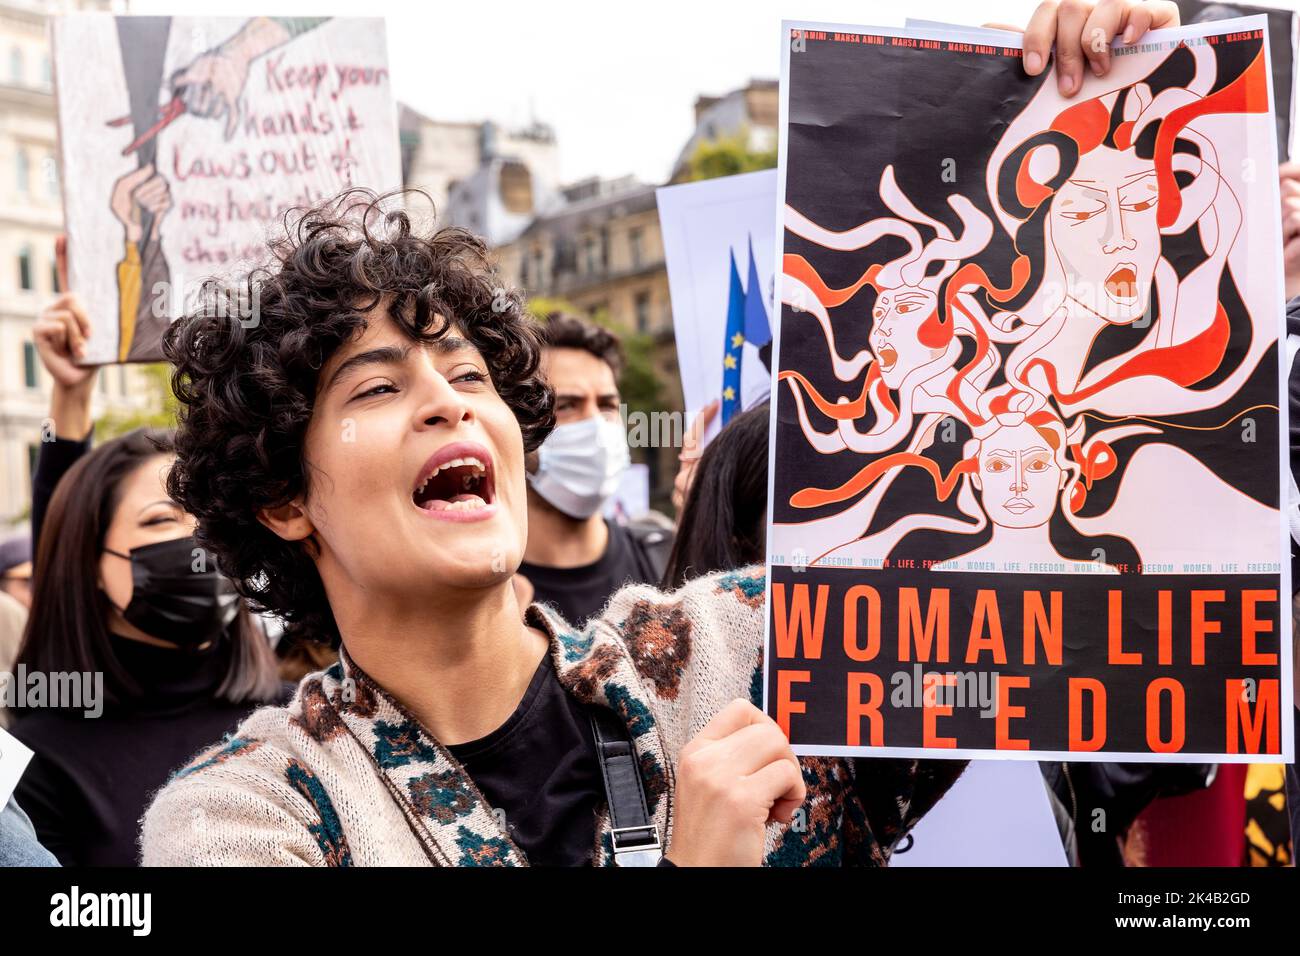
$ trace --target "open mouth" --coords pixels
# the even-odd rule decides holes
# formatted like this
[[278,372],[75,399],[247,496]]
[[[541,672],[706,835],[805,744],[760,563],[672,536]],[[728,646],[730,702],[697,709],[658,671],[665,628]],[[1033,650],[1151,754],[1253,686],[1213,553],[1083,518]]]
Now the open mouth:
[[1027,499],[1020,497],[1015,497],[1004,503],[1003,509],[1019,516],[1020,515],[1034,508],[1034,504]]
[[898,361],[898,355],[895,349],[886,344],[881,344],[877,350],[877,357],[882,371],[890,371]]
[[432,516],[452,520],[475,520],[487,517],[494,512],[494,477],[491,455],[481,444],[458,441],[436,452],[422,468],[412,495],[412,502],[422,511]]
[[1126,262],[1118,264],[1106,279],[1104,284],[1108,295],[1114,300],[1123,304],[1129,304],[1137,300],[1136,267],[1131,263]]

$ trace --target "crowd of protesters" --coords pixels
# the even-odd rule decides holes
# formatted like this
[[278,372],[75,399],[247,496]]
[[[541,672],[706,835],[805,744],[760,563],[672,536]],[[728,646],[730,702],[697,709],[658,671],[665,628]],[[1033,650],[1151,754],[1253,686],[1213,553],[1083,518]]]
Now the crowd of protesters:
[[[308,212],[280,245],[274,270],[254,277],[260,320],[248,328],[208,309],[174,323],[163,341],[181,411],[176,432],[138,430],[95,446],[90,408],[95,369],[78,365],[92,326],[76,291],[63,291],[34,326],[36,348],[52,380],[53,441],[42,441],[33,479],[31,536],[0,543],[0,670],[102,674],[102,713],[93,720],[65,707],[0,709],[0,720],[36,754],[0,818],[0,865],[207,864],[597,864],[638,860],[660,865],[881,864],[966,768],[963,760],[797,759],[777,725],[756,706],[762,643],[769,411],[765,403],[736,415],[700,454],[697,427],[682,450],[674,520],[651,514],[630,522],[604,517],[630,457],[620,413],[621,346],[615,333],[567,313],[531,316],[517,291],[503,295],[482,241],[458,229],[425,234],[391,204],[354,192]],[[1043,764],[1044,785],[1070,862],[1107,867],[1139,860],[1131,837],[1141,818],[1177,796],[1243,787],[1213,765]],[[1218,801],[1167,812],[1167,840],[1225,846],[1215,863],[1240,853],[1241,822]],[[1088,54],[1049,2],[1034,14],[1025,48],[1056,51],[1062,75],[1080,75]],[[1300,281],[1300,172],[1282,169],[1289,295]],[[1177,22],[1169,4],[1129,0],[1101,7],[1142,29]],[[1300,455],[1300,392],[1292,388],[1292,456]],[[788,827],[799,807],[812,807],[815,827]],[[1112,821],[1103,832],[1090,825],[1098,808]],[[1287,316],[1300,333],[1300,298]]]

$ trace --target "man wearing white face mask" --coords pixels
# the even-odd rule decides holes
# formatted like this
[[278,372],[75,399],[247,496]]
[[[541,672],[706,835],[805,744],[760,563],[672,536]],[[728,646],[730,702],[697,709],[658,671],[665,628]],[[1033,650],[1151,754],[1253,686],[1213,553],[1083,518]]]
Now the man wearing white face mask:
[[631,461],[621,417],[617,379],[622,367],[621,343],[613,333],[585,320],[554,312],[542,322],[546,344],[542,370],[556,394],[556,429],[526,461],[528,472],[528,541],[519,574],[531,585],[533,599],[554,605],[569,621],[582,622],[597,614],[617,590],[628,582],[659,583],[671,546],[671,534],[658,528],[626,527],[604,519],[602,512]]

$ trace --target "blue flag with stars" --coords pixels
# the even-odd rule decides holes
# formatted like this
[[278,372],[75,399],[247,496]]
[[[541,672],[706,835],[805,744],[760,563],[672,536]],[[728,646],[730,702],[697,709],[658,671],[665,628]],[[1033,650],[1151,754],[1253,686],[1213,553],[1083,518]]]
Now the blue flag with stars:
[[736,265],[734,251],[730,254],[730,287],[724,347],[721,404],[721,424],[725,426],[740,407],[741,399],[741,364],[745,339],[746,297]]
[[772,336],[761,283],[757,271],[756,263],[753,252],[752,234],[749,238],[749,264],[745,300],[744,333],[745,341],[756,348],[760,348],[772,340]]

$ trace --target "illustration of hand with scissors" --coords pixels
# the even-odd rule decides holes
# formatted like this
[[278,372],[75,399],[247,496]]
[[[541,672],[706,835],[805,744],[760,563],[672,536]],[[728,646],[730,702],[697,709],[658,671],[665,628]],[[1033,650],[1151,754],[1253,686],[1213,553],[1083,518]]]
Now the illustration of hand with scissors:
[[237,130],[241,111],[241,99],[253,61],[327,19],[323,18],[277,18],[260,17],[251,19],[232,37],[218,47],[200,55],[188,65],[173,73],[171,84],[174,94],[172,109],[199,117],[225,120],[224,136],[229,141]]
[[[122,156],[135,155],[139,167],[116,181],[109,204],[125,230],[125,252],[118,266],[119,307],[119,361],[154,360],[169,317],[158,308],[171,281],[161,239],[160,222],[171,205],[170,189],[155,164],[160,134],[183,116],[224,119],[224,136],[228,140],[235,136],[242,110],[241,99],[254,60],[322,23],[330,18],[252,18],[227,40],[173,73],[169,84],[162,81],[162,68],[171,29],[171,18],[126,18],[118,18],[119,44],[133,54],[122,58],[132,111],[107,122],[110,127],[132,127],[136,137],[122,149]],[[158,106],[168,86],[171,98]]]

